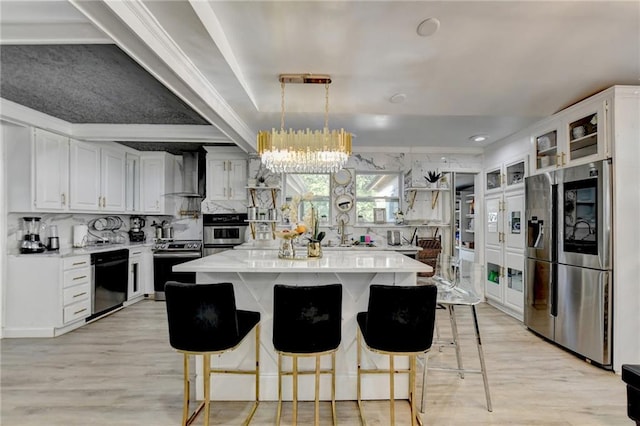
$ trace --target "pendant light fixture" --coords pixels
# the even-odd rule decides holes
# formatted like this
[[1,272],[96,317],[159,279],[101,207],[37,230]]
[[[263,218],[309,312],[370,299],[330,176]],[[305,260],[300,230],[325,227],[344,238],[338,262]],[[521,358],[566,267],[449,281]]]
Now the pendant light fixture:
[[[329,97],[329,85],[332,79],[327,75],[301,74],[283,74],[278,77],[281,84],[281,130],[259,131],[257,138],[258,152],[265,167],[272,172],[281,173],[322,173],[337,172],[345,165],[351,152],[351,134],[343,129],[330,131],[328,125]],[[285,112],[285,83],[304,84],[325,84],[325,113],[324,128],[320,130],[285,130],[284,126]]]

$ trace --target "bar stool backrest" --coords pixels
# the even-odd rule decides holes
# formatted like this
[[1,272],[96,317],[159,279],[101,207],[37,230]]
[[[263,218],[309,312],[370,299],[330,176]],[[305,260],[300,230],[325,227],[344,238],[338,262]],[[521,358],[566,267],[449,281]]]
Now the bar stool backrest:
[[417,352],[429,350],[432,344],[435,317],[437,290],[435,285],[411,286],[371,285],[366,324],[366,340],[368,345],[375,349],[394,352]]
[[173,348],[185,351],[201,352],[225,350],[235,346],[240,340],[234,291],[232,283],[202,284],[181,283],[170,281],[165,284],[165,289],[170,343]]
[[335,349],[340,345],[341,337],[342,284],[335,284],[312,286],[291,286],[278,284],[274,286],[273,335],[273,343],[276,350],[284,352],[299,353],[316,353]]

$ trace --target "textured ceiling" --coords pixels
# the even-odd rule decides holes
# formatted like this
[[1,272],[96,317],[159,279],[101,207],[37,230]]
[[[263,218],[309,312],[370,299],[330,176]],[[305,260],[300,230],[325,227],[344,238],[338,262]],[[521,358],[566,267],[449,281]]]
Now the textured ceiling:
[[1,97],[71,123],[148,124],[186,124],[203,125],[209,123],[160,83],[115,45],[105,44],[84,45],[80,44],[64,45],[3,45],[0,51],[0,91]]
[[118,142],[121,144],[140,151],[165,151],[175,155],[180,155],[184,152],[192,152],[199,151],[204,146],[235,146],[235,144],[228,144],[184,142],[130,142]]

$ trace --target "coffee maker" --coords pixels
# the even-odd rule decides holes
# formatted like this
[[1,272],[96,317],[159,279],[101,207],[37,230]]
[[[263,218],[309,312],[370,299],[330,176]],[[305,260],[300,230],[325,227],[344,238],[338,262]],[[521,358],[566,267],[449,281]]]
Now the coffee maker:
[[141,217],[137,216],[131,216],[130,220],[130,224],[129,237],[130,242],[145,242],[146,238],[144,231],[142,231],[146,223],[145,219]]
[[23,228],[25,232],[22,244],[21,245],[21,253],[26,254],[41,253],[45,251],[45,246],[40,240],[40,217],[23,217]]
[[49,234],[48,241],[47,250],[54,251],[59,250],[60,246],[59,247],[59,242],[58,229],[56,225],[51,225],[49,228]]

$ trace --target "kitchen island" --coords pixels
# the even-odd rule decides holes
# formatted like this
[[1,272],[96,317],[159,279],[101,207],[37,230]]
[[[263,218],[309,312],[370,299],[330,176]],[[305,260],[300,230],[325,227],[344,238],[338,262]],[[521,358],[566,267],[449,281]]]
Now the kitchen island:
[[[357,372],[356,355],[356,313],[367,310],[370,284],[407,285],[416,285],[416,272],[431,272],[431,267],[401,254],[389,251],[326,251],[321,259],[280,260],[275,250],[230,250],[174,266],[173,270],[179,272],[196,272],[196,283],[233,282],[238,309],[259,311],[261,315],[260,359],[261,391],[261,400],[277,400],[277,356],[272,343],[272,324],[273,288],[275,284],[298,285],[319,285],[337,283],[343,284],[342,320],[342,341],[336,357],[336,398],[342,400],[355,400]],[[251,400],[254,394],[253,378],[236,375],[216,375],[212,380],[212,400]],[[247,339],[236,351],[217,357],[213,362],[217,368],[232,367],[250,368],[255,350],[253,339]],[[388,377],[384,375],[371,375],[363,377],[363,399],[388,399]],[[299,400],[313,400],[313,376],[300,376]],[[367,366],[387,363],[389,358],[366,352],[363,361]],[[407,398],[407,377],[397,376],[396,397]],[[321,399],[330,400],[330,377],[321,377]],[[291,379],[286,377],[283,381],[283,398],[291,400]],[[196,381],[197,398],[202,398],[202,379],[199,374]],[[313,359],[305,359],[300,362],[300,368],[313,368]],[[398,368],[407,367],[401,363],[407,360],[398,358]],[[322,366],[329,365],[330,357],[324,357]],[[201,359],[197,359],[197,371],[201,371]]]

